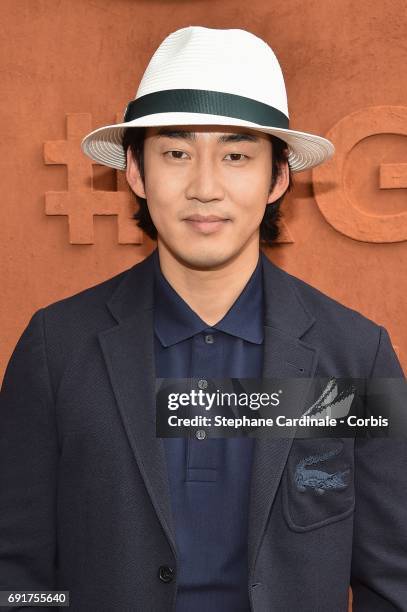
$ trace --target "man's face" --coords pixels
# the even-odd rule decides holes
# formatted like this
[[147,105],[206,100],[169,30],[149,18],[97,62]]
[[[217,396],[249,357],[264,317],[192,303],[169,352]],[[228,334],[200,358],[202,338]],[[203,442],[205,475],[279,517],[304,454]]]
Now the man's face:
[[147,128],[144,146],[144,159],[145,181],[144,186],[129,147],[127,154],[127,179],[134,192],[147,200],[150,214],[158,233],[158,244],[186,266],[202,269],[211,269],[222,266],[246,249],[259,249],[259,228],[267,204],[279,198],[288,186],[288,170],[285,166],[281,177],[270,194],[272,166],[272,145],[267,134],[246,128],[214,125],[210,126],[176,126]]

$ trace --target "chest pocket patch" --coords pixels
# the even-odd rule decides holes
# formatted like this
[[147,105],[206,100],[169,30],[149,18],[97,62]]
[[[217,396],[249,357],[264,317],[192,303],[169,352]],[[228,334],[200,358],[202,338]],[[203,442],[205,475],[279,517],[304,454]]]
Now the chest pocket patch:
[[282,487],[284,512],[286,520],[290,528],[296,531],[304,531],[320,527],[348,516],[354,511],[353,455],[353,439],[335,439],[294,440],[290,452],[283,477]]

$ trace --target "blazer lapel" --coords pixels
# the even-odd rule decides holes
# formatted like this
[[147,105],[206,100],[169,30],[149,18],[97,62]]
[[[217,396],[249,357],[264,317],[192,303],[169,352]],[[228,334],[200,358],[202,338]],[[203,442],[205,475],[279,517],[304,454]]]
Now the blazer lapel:
[[128,439],[155,510],[169,541],[175,556],[176,546],[170,500],[170,493],[164,445],[162,439],[156,437],[155,375],[153,311],[153,270],[152,263],[154,252],[138,265],[130,269],[107,304],[110,311],[119,324],[99,333],[99,339],[114,393]]
[[[313,325],[315,319],[305,307],[290,280],[290,276],[275,265],[262,253],[263,263],[263,278],[265,309],[263,378],[312,378],[316,370],[318,358],[318,350],[300,339],[303,334]],[[255,442],[250,493],[248,549],[249,563],[249,577],[253,574],[260,545],[270,511],[290,449],[293,439],[294,438],[256,438]],[[298,415],[302,413],[303,404],[298,401]]]

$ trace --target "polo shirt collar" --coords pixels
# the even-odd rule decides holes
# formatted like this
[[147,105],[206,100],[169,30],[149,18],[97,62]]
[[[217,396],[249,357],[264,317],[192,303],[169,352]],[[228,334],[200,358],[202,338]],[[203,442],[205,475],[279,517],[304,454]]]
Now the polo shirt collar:
[[264,335],[263,324],[263,265],[260,251],[257,265],[246,285],[232,306],[220,321],[213,326],[210,326],[200,318],[172,287],[162,273],[159,261],[158,248],[153,252],[154,272],[154,320],[155,332],[163,346],[170,346],[201,332],[208,332],[218,330],[256,344],[262,344]]

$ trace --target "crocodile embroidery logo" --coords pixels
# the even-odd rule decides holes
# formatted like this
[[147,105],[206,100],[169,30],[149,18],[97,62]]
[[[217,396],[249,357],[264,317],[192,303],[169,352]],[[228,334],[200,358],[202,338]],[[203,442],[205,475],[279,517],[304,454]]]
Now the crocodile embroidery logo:
[[311,455],[304,458],[296,465],[295,474],[295,481],[298,491],[305,492],[307,488],[313,489],[319,495],[324,494],[326,490],[339,489],[344,489],[349,485],[344,478],[349,474],[350,470],[338,471],[331,473],[318,469],[306,469],[306,466],[313,465],[324,462],[338,454],[341,449],[336,448],[321,454]]

